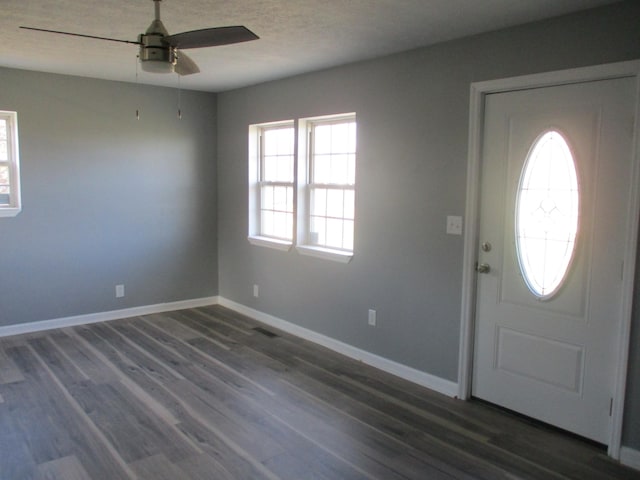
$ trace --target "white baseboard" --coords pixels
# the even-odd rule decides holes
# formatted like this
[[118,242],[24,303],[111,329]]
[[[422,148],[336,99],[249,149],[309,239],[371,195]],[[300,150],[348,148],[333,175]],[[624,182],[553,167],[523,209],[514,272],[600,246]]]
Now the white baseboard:
[[219,296],[219,304],[255,319],[265,324],[326,347],[334,351],[382,370],[450,397],[455,397],[458,393],[458,384],[454,382],[426,373],[366,351],[316,332],[227,299]]
[[0,337],[43,331],[53,329],[94,323],[114,320],[150,314],[211,305],[219,303],[219,297],[214,296],[203,298],[179,301],[124,309],[69,317],[26,323],[4,326],[0,326]]
[[627,447],[622,446],[620,453],[620,462],[627,466],[635,469],[640,470],[640,450],[637,450]]

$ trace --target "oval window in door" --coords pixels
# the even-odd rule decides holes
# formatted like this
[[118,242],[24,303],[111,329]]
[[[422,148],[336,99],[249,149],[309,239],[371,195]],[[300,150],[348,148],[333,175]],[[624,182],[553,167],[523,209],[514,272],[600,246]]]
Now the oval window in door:
[[530,291],[539,299],[550,299],[560,288],[567,275],[575,251],[579,214],[579,194],[575,162],[566,138],[558,130],[547,130],[540,135],[531,146],[522,171],[517,194],[515,227],[516,231],[516,249],[521,272]]

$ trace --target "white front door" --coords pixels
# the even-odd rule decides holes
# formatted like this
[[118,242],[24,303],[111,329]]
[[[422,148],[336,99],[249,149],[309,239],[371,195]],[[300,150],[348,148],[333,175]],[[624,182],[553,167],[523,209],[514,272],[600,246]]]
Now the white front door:
[[475,334],[472,395],[605,444],[609,440],[611,402],[615,384],[616,346],[620,326],[623,258],[628,226],[629,196],[633,147],[635,80],[630,77],[492,94],[486,95],[482,149]]

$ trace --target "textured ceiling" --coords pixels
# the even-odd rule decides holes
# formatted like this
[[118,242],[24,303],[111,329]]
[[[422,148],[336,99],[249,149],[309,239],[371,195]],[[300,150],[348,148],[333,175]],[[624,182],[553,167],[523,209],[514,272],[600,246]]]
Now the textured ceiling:
[[[260,40],[236,45],[188,50],[188,54],[200,67],[201,73],[180,78],[181,88],[209,91],[221,91],[410,49],[452,39],[524,23],[610,3],[614,0],[238,0],[164,0],[161,4],[163,21],[170,33],[227,25],[244,25],[260,36]],[[136,41],[138,34],[145,31],[153,18],[153,1],[146,0],[0,0],[0,66],[19,68],[133,82],[137,80],[141,83],[177,87],[179,78],[173,74],[149,74],[136,68],[137,46],[125,44],[21,30],[21,25]]]

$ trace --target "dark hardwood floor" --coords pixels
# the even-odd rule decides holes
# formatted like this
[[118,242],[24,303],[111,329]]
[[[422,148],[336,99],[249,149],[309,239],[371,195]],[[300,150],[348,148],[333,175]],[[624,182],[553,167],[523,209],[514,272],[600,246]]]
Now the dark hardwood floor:
[[640,479],[640,473],[611,462],[603,449],[482,404],[451,399],[343,357],[318,346],[267,327],[224,308],[214,306],[0,339],[0,480],[36,479],[93,480],[141,479],[170,480],[293,479],[297,480],[380,479]]

